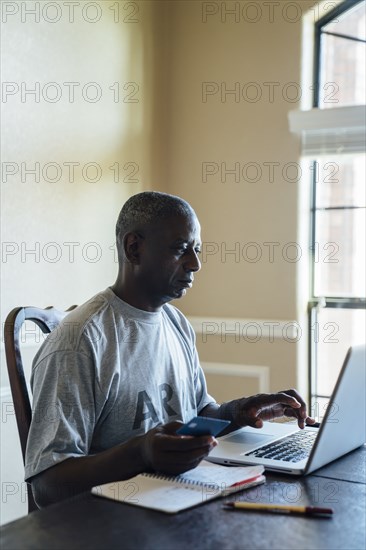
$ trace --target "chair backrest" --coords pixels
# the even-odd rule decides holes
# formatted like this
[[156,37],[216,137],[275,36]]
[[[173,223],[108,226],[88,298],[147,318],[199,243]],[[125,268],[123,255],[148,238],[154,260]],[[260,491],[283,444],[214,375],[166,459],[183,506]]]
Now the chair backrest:
[[[19,307],[12,310],[7,316],[4,327],[4,341],[7,366],[15,413],[18,429],[23,459],[23,463],[25,463],[25,455],[28,435],[32,417],[32,411],[22,359],[20,338],[22,325],[26,321],[31,321],[38,325],[43,333],[49,333],[56,328],[62,319],[77,306],[73,305],[66,311],[60,311],[51,306],[44,309],[33,307]],[[34,501],[30,485],[28,485],[28,512],[38,509]]]

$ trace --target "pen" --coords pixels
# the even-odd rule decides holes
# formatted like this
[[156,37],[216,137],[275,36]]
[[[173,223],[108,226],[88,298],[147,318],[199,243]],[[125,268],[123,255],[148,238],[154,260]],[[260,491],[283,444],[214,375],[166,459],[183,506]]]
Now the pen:
[[276,504],[259,503],[241,502],[226,502],[225,507],[232,509],[246,510],[250,510],[267,512],[284,513],[291,514],[314,515],[333,515],[333,509],[329,508],[324,508],[312,506],[299,506]]

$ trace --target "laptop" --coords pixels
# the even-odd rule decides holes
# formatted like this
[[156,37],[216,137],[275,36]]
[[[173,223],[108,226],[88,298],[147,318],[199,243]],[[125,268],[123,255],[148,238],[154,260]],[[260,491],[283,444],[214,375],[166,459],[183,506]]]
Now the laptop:
[[268,470],[295,475],[306,475],[340,457],[360,446],[366,441],[366,367],[365,363],[366,345],[350,347],[347,354],[331,397],[323,420],[319,427],[308,427],[299,429],[296,421],[286,422],[264,422],[263,428],[259,429],[245,427],[218,438],[219,443],[206,459],[219,464],[238,465],[261,464]]

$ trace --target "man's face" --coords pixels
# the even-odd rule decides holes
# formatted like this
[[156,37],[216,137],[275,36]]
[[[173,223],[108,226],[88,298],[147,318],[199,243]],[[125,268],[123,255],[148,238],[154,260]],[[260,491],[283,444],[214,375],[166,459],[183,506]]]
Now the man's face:
[[192,286],[195,272],[199,270],[201,266],[198,256],[201,250],[200,225],[194,213],[188,216],[175,216],[164,220],[156,226],[144,232],[140,247],[140,259],[138,270],[139,285],[150,310],[159,307],[170,300],[180,298],[186,294],[186,290]]

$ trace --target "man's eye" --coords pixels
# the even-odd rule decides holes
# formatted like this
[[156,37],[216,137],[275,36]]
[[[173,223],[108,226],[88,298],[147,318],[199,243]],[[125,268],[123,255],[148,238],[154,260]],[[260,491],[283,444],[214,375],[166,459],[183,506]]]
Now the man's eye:
[[[173,249],[176,254],[182,255],[186,254],[189,252],[189,248],[187,247],[178,247]],[[201,249],[194,249],[194,250],[197,255],[201,254]]]

